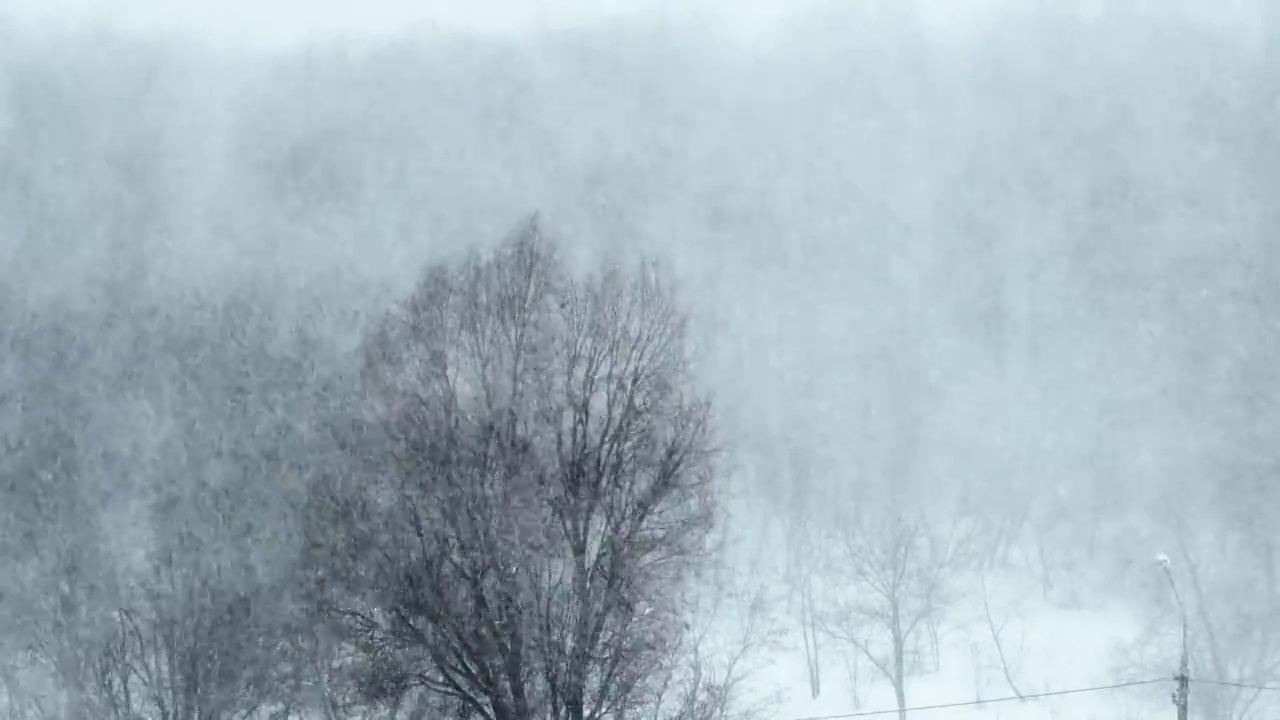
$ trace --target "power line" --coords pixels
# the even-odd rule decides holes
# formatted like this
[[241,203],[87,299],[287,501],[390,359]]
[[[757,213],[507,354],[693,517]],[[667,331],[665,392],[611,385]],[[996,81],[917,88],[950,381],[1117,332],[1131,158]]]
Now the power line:
[[[1155,678],[1146,680],[1125,682],[1116,684],[1069,689],[1000,697],[990,699],[955,702],[905,708],[904,712],[913,712],[966,707],[1013,701],[1022,701],[1069,695],[1105,691],[1170,682],[1168,678]],[[830,715],[801,717],[794,720],[840,720],[898,714],[897,708],[890,710],[865,711]]]
[[1191,682],[1209,685],[1249,689],[1261,691],[1280,691],[1280,686],[1270,685],[1258,685],[1249,683],[1191,678]]

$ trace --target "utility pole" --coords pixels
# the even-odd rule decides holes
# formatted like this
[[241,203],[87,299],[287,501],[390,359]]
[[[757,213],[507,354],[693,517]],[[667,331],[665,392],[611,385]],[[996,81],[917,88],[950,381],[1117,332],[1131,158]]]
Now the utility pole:
[[1172,699],[1177,708],[1177,720],[1188,720],[1189,700],[1189,664],[1187,646],[1187,630],[1186,621],[1184,616],[1182,627],[1182,646],[1179,672],[1176,678],[1177,684]]
[[1172,695],[1172,700],[1177,709],[1177,720],[1188,720],[1189,702],[1189,682],[1188,623],[1187,613],[1171,571],[1169,558],[1163,554],[1156,558],[1169,582],[1179,609],[1181,621],[1181,654],[1178,674],[1174,678],[1178,684]]

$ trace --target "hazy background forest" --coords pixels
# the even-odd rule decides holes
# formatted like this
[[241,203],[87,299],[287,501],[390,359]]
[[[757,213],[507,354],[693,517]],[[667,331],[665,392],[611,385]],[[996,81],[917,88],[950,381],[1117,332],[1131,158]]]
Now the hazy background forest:
[[[767,35],[734,38],[714,21],[645,14],[561,28],[486,34],[438,29],[259,48],[177,34],[42,28],[0,16],[0,673],[0,711],[13,718],[161,717],[158,710],[108,710],[108,664],[140,617],[156,631],[143,660],[179,678],[176,644],[204,642],[202,705],[167,709],[173,719],[246,717],[271,710],[324,718],[453,713],[425,699],[376,706],[346,662],[357,654],[315,614],[318,601],[359,564],[327,540],[316,498],[338,481],[360,395],[361,343],[428,266],[518,235],[533,212],[575,269],[656,256],[679,280],[697,381],[710,392],[724,452],[718,566],[685,621],[702,635],[669,661],[700,702],[654,720],[804,717],[968,701],[986,704],[914,713],[912,717],[1082,718],[1170,717],[1180,613],[1156,555],[1164,552],[1190,618],[1194,718],[1264,720],[1279,711],[1280,640],[1277,558],[1280,342],[1280,13],[1257,3],[1013,3],[954,28],[908,3],[831,3],[779,16]],[[1014,703],[991,699],[1159,679],[1143,685]]]

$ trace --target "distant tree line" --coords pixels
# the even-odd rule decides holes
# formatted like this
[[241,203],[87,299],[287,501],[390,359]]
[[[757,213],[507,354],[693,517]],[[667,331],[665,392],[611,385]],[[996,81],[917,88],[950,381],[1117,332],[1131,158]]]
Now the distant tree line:
[[713,408],[690,372],[686,317],[666,271],[652,262],[574,276],[535,217],[498,247],[430,266],[410,294],[370,326],[355,356],[338,354],[313,323],[276,323],[269,298],[247,291],[227,299],[103,311],[11,313],[5,324],[4,565],[3,638],[9,716],[189,720],[271,717],[345,717],[368,710],[492,720],[637,718],[715,720],[746,711],[729,694],[739,676],[712,664],[691,623],[719,563],[715,542],[722,474]]

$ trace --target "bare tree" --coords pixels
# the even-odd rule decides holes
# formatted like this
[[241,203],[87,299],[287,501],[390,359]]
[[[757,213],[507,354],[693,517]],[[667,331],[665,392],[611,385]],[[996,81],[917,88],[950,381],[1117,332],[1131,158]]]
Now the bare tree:
[[134,494],[147,502],[127,515],[140,527],[122,560],[117,597],[104,608],[113,612],[101,643],[85,643],[79,653],[91,662],[97,717],[133,718],[139,715],[191,720],[243,717],[289,711],[297,699],[300,677],[296,643],[298,619],[293,617],[293,572],[300,541],[300,505],[305,493],[288,479],[307,470],[318,449],[306,432],[324,409],[325,388],[317,378],[315,346],[301,327],[286,337],[261,299],[251,293],[222,301],[176,305],[137,319],[124,344],[136,363],[157,366],[145,387],[130,386],[129,400],[146,412],[145,441],[129,459],[130,475],[142,484]]
[[789,482],[788,505],[785,517],[787,538],[787,557],[786,568],[789,591],[788,603],[798,607],[799,621],[802,636],[810,696],[817,699],[821,692],[821,665],[817,577],[821,561],[814,538],[813,520],[815,496],[811,474],[811,460],[799,449],[789,447],[786,478]]
[[371,697],[392,698],[419,687],[456,702],[460,712],[487,720],[522,720],[535,717],[581,720],[628,714],[651,698],[658,671],[671,662],[680,642],[680,590],[704,559],[715,510],[716,470],[710,407],[691,385],[684,320],[659,269],[648,263],[630,272],[611,270],[580,280],[569,277],[535,217],[488,256],[472,255],[458,266],[433,265],[412,293],[377,328],[364,347],[364,375],[369,423],[379,436],[367,446],[365,534],[374,558],[364,592],[343,602],[340,611],[370,666],[364,690]]
[[893,685],[900,719],[906,717],[906,680],[912,670],[908,656],[922,642],[921,633],[938,621],[955,597],[954,581],[964,559],[968,532],[961,523],[931,523],[922,515],[887,508],[876,515],[864,509],[861,518],[839,527],[834,534],[832,573],[840,573],[840,581],[826,612],[824,628],[833,638],[850,644]]
[[[763,720],[781,697],[778,692],[766,690],[752,695],[748,683],[763,667],[764,658],[779,646],[779,628],[769,606],[767,587],[762,584],[754,588],[730,586],[717,582],[705,607],[693,613],[691,623],[684,627],[683,662],[672,662],[661,675],[661,681],[647,711],[640,716],[652,720]],[[711,640],[712,635],[721,635],[729,640],[718,648]]]
[[116,626],[93,658],[93,679],[99,717],[127,720],[146,716],[179,720],[211,720],[258,717],[267,712],[279,718],[289,714],[288,699],[277,694],[277,600],[262,587],[246,592],[246,584],[207,558],[214,552],[189,533],[155,552],[150,575],[137,589],[134,602],[116,612]]
[[21,659],[14,672],[23,678],[10,702],[44,714],[75,719],[92,716],[86,696],[91,673],[83,647],[95,643],[103,603],[111,601],[113,565],[101,516],[102,473],[95,472],[105,454],[96,423],[108,414],[95,411],[93,399],[83,388],[94,375],[95,336],[78,330],[81,319],[73,314],[14,313],[19,304],[5,308],[0,339],[6,349],[0,362],[0,654]]
[[985,571],[979,575],[983,616],[988,633],[998,661],[1001,673],[1011,691],[1019,698],[1024,697],[1016,683],[1014,676],[1016,672],[1016,659],[1006,648],[1006,632],[1010,618],[1008,613],[998,614],[993,611]]

